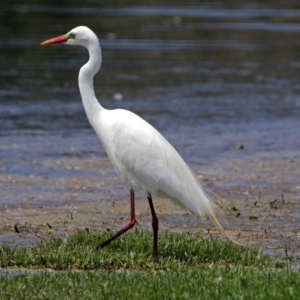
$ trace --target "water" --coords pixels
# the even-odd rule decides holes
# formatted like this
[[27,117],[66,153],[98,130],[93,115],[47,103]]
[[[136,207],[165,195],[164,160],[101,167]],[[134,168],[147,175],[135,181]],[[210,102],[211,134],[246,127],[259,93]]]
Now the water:
[[[262,192],[268,200],[284,193],[297,204],[299,197],[299,157],[300,139],[299,128],[300,106],[300,53],[299,48],[300,10],[296,3],[266,5],[250,1],[241,2],[225,1],[198,4],[192,1],[165,1],[163,5],[157,1],[153,1],[144,6],[137,6],[135,1],[115,2],[115,6],[90,0],[83,3],[48,1],[41,2],[32,0],[25,5],[4,1],[0,8],[0,62],[0,174],[3,191],[0,204],[22,206],[28,195],[44,193],[44,197],[36,195],[32,205],[54,206],[53,195],[67,202],[73,189],[61,182],[56,184],[42,182],[37,178],[115,178],[108,164],[101,168],[94,167],[95,161],[105,161],[106,156],[87,120],[82,105],[77,85],[78,70],[87,59],[86,49],[61,45],[39,47],[41,41],[62,34],[79,25],[85,25],[93,29],[98,35],[103,52],[103,62],[101,70],[95,79],[96,94],[104,107],[112,109],[121,107],[135,112],[155,126],[178,150],[197,174],[201,174],[212,189],[229,199],[256,197]],[[83,198],[95,199],[99,197],[83,194]],[[125,193],[120,187],[115,185],[112,189]],[[83,164],[85,160],[93,162],[88,167]],[[19,183],[27,177],[30,183]],[[113,97],[120,92],[124,98]],[[298,220],[299,209],[293,219]],[[67,161],[71,166],[61,167]]]

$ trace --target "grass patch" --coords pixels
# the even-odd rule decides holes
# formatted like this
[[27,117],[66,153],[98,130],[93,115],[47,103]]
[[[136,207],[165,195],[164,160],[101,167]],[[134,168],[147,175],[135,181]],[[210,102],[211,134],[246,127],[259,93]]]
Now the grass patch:
[[[37,275],[0,276],[0,299],[142,299],[218,299],[300,299],[300,277],[299,272],[292,272],[288,267],[288,262],[282,259],[274,259],[261,254],[260,250],[236,245],[228,241],[212,240],[201,240],[184,234],[178,235],[167,234],[159,236],[159,258],[157,262],[152,261],[152,234],[135,231],[134,233],[124,235],[105,248],[95,253],[95,247],[110,236],[106,234],[80,234],[66,239],[60,238],[38,244],[37,247],[16,249],[5,247],[0,247],[0,267],[5,268],[26,268],[43,270]],[[47,272],[49,268],[59,272]]]
[[15,249],[8,247],[4,247],[0,248],[0,266],[3,268],[13,267],[24,268],[50,268],[56,270],[92,270],[113,271],[122,269],[125,270],[151,272],[157,270],[171,271],[188,270],[195,267],[208,268],[214,264],[229,265],[237,265],[263,267],[271,264],[271,260],[257,249],[238,246],[229,241],[213,240],[200,240],[195,237],[190,237],[184,234],[178,235],[170,235],[172,234],[161,235],[159,241],[159,259],[155,263],[152,258],[152,234],[144,232],[135,231],[133,234],[124,235],[99,251],[95,251],[95,247],[110,236],[107,234],[80,234],[67,238],[59,238],[39,243],[35,248],[27,248]]
[[145,276],[138,273],[123,273],[119,274],[111,273],[88,272],[74,273],[70,272],[53,275],[44,273],[37,276],[11,276],[0,278],[0,299],[122,299],[235,299],[300,299],[300,279],[299,274],[274,271],[259,271],[248,269],[244,270],[234,267],[208,270],[201,270],[184,273],[178,272],[149,274]]

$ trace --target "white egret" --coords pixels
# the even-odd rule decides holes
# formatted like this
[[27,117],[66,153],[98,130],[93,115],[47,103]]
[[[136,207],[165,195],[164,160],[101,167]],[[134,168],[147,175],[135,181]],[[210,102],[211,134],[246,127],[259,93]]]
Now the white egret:
[[158,219],[156,215],[152,200],[152,195],[167,197],[174,203],[186,208],[190,211],[202,217],[207,216],[220,231],[226,234],[215,215],[215,205],[203,191],[203,187],[196,177],[178,153],[173,147],[157,130],[144,120],[132,112],[122,109],[108,110],[102,107],[95,96],[93,84],[93,77],[100,69],[102,58],[100,45],[97,37],[93,31],[84,26],[79,26],[64,35],[45,41],[40,45],[48,45],[58,43],[83,46],[89,51],[89,60],[79,71],[79,87],[84,107],[89,121],[102,143],[113,166],[126,182],[130,191],[130,220],[123,228],[106,241],[99,245],[97,249],[104,247],[136,224],[134,191],[143,190],[147,196],[152,216],[153,237],[153,257],[157,258]]

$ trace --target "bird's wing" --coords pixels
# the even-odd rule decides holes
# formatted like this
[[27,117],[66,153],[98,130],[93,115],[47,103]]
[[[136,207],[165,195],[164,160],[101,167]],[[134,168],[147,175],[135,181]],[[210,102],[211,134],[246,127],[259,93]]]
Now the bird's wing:
[[132,121],[128,124],[115,124],[113,128],[114,135],[113,136],[114,153],[117,161],[120,163],[119,170],[125,178],[134,187],[138,187],[144,190],[149,189],[145,192],[155,191],[159,188],[156,170],[161,168],[163,161],[158,152],[155,143],[155,134],[152,129],[138,120],[138,126],[133,126]]
[[178,190],[182,184],[181,175],[190,171],[184,161],[173,147],[158,131],[145,121],[134,114],[130,114],[130,121],[125,121],[122,119],[118,122],[114,122],[112,129],[112,135],[113,155],[117,169],[133,187],[137,185],[146,192],[157,193],[173,198],[179,197]]
[[187,208],[191,211],[201,216],[213,214],[213,204],[210,200],[204,193],[201,185],[193,173],[178,153],[168,141],[153,127],[145,121],[136,115],[128,111],[118,110],[106,114],[105,124],[109,124],[109,131],[105,126],[106,131],[101,134],[101,138],[108,155],[112,163],[116,169],[133,189],[141,189],[145,192],[170,198],[173,202]]

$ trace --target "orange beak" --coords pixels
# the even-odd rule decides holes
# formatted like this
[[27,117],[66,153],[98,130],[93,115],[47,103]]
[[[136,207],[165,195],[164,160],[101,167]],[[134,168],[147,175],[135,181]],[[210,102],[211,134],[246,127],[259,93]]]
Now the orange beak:
[[55,44],[59,43],[63,43],[67,41],[68,41],[68,37],[65,35],[61,35],[63,36],[59,36],[45,41],[40,44],[40,45],[44,46],[45,45]]

